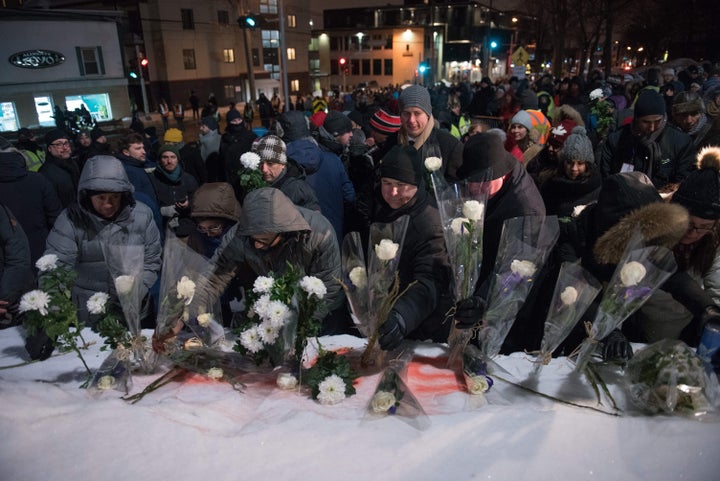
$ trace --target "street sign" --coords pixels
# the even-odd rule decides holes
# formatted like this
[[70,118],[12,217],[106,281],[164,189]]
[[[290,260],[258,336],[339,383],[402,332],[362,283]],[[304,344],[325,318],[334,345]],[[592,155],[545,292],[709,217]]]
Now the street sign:
[[511,58],[514,65],[522,66],[526,65],[529,60],[529,55],[527,51],[521,46],[516,49]]

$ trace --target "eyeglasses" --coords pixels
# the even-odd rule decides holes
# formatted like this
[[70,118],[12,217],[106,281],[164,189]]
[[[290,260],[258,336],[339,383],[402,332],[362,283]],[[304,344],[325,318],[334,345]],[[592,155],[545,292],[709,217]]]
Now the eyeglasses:
[[699,233],[706,233],[710,232],[715,229],[716,223],[708,224],[700,226],[693,224],[695,223],[690,223],[688,230],[689,231],[695,231]]
[[53,147],[58,148],[70,147],[70,142],[68,141],[60,141],[58,142],[54,142],[50,144],[49,145]]
[[223,225],[218,225],[206,227],[198,225],[197,230],[201,233],[206,234],[210,233],[211,234],[216,234],[222,232],[222,231],[224,227]]

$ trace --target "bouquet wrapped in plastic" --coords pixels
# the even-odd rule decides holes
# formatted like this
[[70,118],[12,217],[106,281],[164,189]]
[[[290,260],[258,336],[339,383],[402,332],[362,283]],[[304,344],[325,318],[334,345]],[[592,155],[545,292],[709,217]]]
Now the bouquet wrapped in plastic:
[[704,364],[691,348],[681,341],[673,340],[663,340],[647,346],[636,354],[628,363],[624,374],[632,402],[644,411],[654,414],[658,413],[679,414],[702,418],[710,414],[717,417],[718,401],[720,400],[717,377],[712,373],[707,371]]
[[476,395],[484,394],[491,389],[494,383],[493,378],[488,375],[488,371],[487,362],[482,354],[476,346],[472,345],[467,345],[464,350],[462,359],[463,365],[463,377],[469,394]]
[[128,394],[132,386],[132,378],[126,350],[120,350],[114,349],[108,356],[94,374],[88,389],[92,395],[97,395],[112,390],[118,391],[124,394]]
[[370,226],[369,253],[369,261],[366,265],[361,239],[357,232],[348,233],[344,238],[342,252],[342,284],[350,305],[354,322],[361,334],[368,338],[368,344],[362,356],[363,366],[368,366],[376,355],[378,330],[387,317],[394,304],[400,295],[397,273],[402,247],[409,218],[403,215],[392,223],[385,224],[375,223]]
[[456,359],[462,352],[475,331],[477,332],[480,349],[486,361],[497,355],[532,287],[536,275],[543,265],[559,236],[559,226],[556,216],[528,216],[507,219],[504,223],[500,241],[500,246],[493,274],[491,278],[486,311],[475,327],[450,340],[450,360]]
[[539,354],[537,355],[535,372],[539,373],[543,366],[550,362],[552,354],[570,333],[600,291],[601,286],[598,280],[578,263],[565,262],[561,266],[544,327],[544,333]]
[[673,252],[662,246],[645,246],[640,235],[635,235],[628,244],[604,293],[594,320],[588,331],[588,337],[580,347],[576,363],[576,371],[582,372],[594,354],[599,341],[621,326],[624,321],[645,303],[650,296],[673,274],[677,267]]
[[407,367],[412,355],[406,354],[398,359],[390,361],[389,365],[383,372],[367,408],[368,417],[375,418],[390,416],[396,416],[417,429],[427,429],[430,425],[430,420],[417,399],[410,390],[405,380],[407,373]]

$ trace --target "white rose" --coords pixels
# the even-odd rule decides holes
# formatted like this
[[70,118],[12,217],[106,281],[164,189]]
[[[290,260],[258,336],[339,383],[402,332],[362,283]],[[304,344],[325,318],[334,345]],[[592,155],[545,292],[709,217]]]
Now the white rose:
[[589,97],[590,100],[598,100],[604,98],[604,94],[602,89],[601,88],[597,88],[590,92]]
[[96,292],[87,300],[86,305],[87,309],[90,314],[97,315],[105,313],[106,308],[106,304],[109,298],[109,294],[102,292]]
[[105,375],[100,378],[97,383],[97,388],[101,390],[108,390],[113,388],[115,384],[115,379],[113,376],[109,375]]
[[209,326],[213,319],[212,320],[212,315],[209,313],[205,313],[197,316],[197,320],[198,324],[202,327],[206,327]]
[[36,266],[40,272],[45,272],[54,270],[57,266],[58,257],[54,254],[48,254],[43,256],[36,261]]
[[187,276],[183,276],[177,284],[177,299],[184,299],[186,306],[190,304],[194,296],[196,284]]
[[567,286],[560,294],[560,298],[563,304],[568,305],[568,306],[574,304],[577,300],[578,296],[578,292],[575,288],[571,286]]
[[382,261],[389,261],[395,258],[397,254],[399,248],[399,244],[393,242],[389,239],[382,239],[379,244],[375,245],[375,252],[378,258]]
[[620,274],[620,280],[624,286],[628,287],[636,285],[645,277],[646,273],[646,269],[642,263],[636,261],[632,261],[625,264],[622,268]]
[[361,266],[357,266],[350,271],[349,276],[350,280],[356,287],[361,289],[367,286],[367,276],[366,269]]
[[533,276],[537,268],[533,262],[526,260],[518,260],[516,259],[511,262],[511,271],[514,273],[519,275],[524,278],[528,278]]
[[463,215],[469,219],[473,221],[478,221],[482,219],[484,211],[483,204],[476,200],[472,200],[464,202],[462,210]]
[[260,156],[254,152],[245,152],[240,158],[241,164],[247,169],[256,170],[259,168],[261,160]]
[[114,282],[116,290],[119,295],[125,295],[129,294],[132,290],[134,282],[134,277],[129,275],[122,275],[115,278]]
[[301,279],[299,284],[302,289],[310,295],[315,295],[319,299],[323,299],[327,292],[327,289],[324,283],[318,278],[314,276],[306,276]]
[[425,159],[424,164],[427,170],[431,172],[432,172],[436,171],[442,167],[442,159],[438,157],[429,157]]
[[371,401],[371,405],[373,412],[378,413],[386,413],[391,407],[395,405],[396,401],[395,396],[391,392],[383,391],[376,392]]
[[207,373],[208,377],[214,380],[220,380],[223,378],[224,374],[223,370],[221,368],[217,367],[212,367],[214,368],[209,369]]
[[482,394],[488,391],[490,387],[489,383],[486,376],[482,375],[478,375],[476,376],[471,376],[469,380],[468,387],[470,394]]
[[253,285],[253,292],[259,294],[268,293],[271,289],[273,287],[274,281],[272,277],[263,276],[259,276],[255,281]]
[[298,385],[298,379],[293,375],[289,373],[279,373],[277,377],[276,382],[278,387],[284,390],[290,390],[295,389]]
[[462,217],[457,217],[452,220],[450,226],[453,232],[457,235],[467,235],[469,232],[465,224],[470,222],[468,218]]

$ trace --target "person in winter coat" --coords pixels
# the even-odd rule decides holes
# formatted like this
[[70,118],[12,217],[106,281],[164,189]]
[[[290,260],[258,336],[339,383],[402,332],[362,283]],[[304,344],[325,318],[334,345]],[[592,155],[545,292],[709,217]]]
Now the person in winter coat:
[[693,161],[694,151],[691,137],[680,131],[666,126],[666,117],[665,104],[660,94],[651,90],[647,90],[638,96],[634,109],[634,118],[631,124],[625,126],[609,135],[603,145],[599,160],[600,171],[604,178],[614,173],[633,171],[645,173],[659,190],[669,184],[680,183],[693,169]]
[[166,144],[159,149],[160,160],[158,168],[154,170],[151,178],[154,186],[164,223],[164,228],[169,228],[179,237],[187,237],[194,228],[193,224],[190,218],[190,201],[194,193],[198,189],[198,184],[192,176],[185,172],[181,164],[181,155],[176,145]]
[[259,155],[261,162],[261,169],[263,178],[271,187],[281,190],[295,205],[313,210],[320,211],[320,206],[312,188],[305,180],[305,175],[301,167],[287,157],[287,148],[285,142],[279,137],[275,135],[267,135],[259,140],[253,147],[253,151]]
[[243,126],[242,114],[234,109],[227,112],[227,124],[225,133],[222,136],[219,151],[220,160],[222,165],[222,173],[223,177],[215,180],[226,181],[232,185],[238,199],[242,199],[242,190],[240,186],[238,172],[241,168],[240,159],[241,155],[250,151],[257,135]]
[[33,132],[27,128],[21,128],[18,132],[17,136],[18,139],[15,146],[18,150],[22,152],[25,157],[28,171],[37,172],[43,164],[45,158],[46,152],[38,143]]
[[403,339],[431,340],[444,343],[449,333],[450,321],[445,321],[445,315],[452,304],[449,288],[451,276],[440,218],[432,196],[425,187],[424,167],[417,150],[409,146],[395,146],[386,155],[380,166],[381,183],[377,193],[378,197],[377,208],[372,218],[373,222],[390,223],[405,215],[409,216],[409,222],[402,247],[398,269],[400,291],[407,289],[398,299],[379,331],[379,343],[382,349],[391,350],[399,346]]
[[0,202],[17,215],[17,219],[27,236],[30,248],[31,262],[33,266],[45,250],[46,239],[56,219],[62,210],[62,206],[52,185],[46,177],[36,172],[28,172],[23,155],[18,151],[10,146],[5,139],[0,138]]
[[397,135],[397,143],[401,145],[411,145],[419,151],[421,159],[425,159],[429,157],[439,157],[443,160],[442,171],[447,180],[457,179],[457,170],[462,163],[463,144],[448,132],[438,128],[432,113],[432,107],[430,95],[427,89],[420,85],[411,85],[403,90],[399,97],[402,126]]
[[33,288],[34,280],[28,242],[22,227],[7,207],[0,203],[0,328],[9,327],[17,323],[15,318],[17,305],[22,295]]
[[76,203],[67,208],[61,213],[48,237],[45,254],[56,254],[60,264],[74,269],[78,274],[72,292],[72,298],[78,309],[78,319],[91,327],[98,319],[87,312],[86,302],[90,296],[99,291],[109,293],[115,292],[112,276],[108,269],[103,250],[104,245],[144,245],[144,257],[142,278],[144,298],[155,281],[161,268],[161,253],[160,234],[154,221],[152,211],[144,204],[135,200],[133,186],[129,181],[122,164],[116,158],[99,156],[88,160],[80,178]]
[[682,92],[675,97],[672,106],[672,121],[680,130],[690,135],[693,141],[693,147],[696,151],[707,146],[720,146],[720,120],[714,120],[707,116],[705,104],[699,93]]
[[[325,284],[327,291],[325,298],[327,311],[322,314],[343,309],[345,296],[338,281],[341,276],[341,265],[340,250],[331,224],[318,212],[297,206],[278,189],[265,187],[251,191],[246,196],[238,224],[227,234],[211,260],[211,268],[206,277],[207,281],[197,286],[190,310],[197,312],[222,293],[241,268],[247,265],[254,276],[262,276],[271,273],[283,273],[289,263],[299,268],[303,274],[317,277]],[[153,347],[159,351],[164,350],[164,341],[178,332],[183,326],[179,319],[173,329],[166,332],[157,332],[153,338]],[[321,333],[333,332],[330,316],[323,319]]]
[[307,118],[301,111],[289,111],[279,117],[278,122],[283,132],[282,136],[287,145],[287,157],[293,160],[305,170],[306,180],[316,195],[321,212],[332,224],[339,242],[341,242],[344,234],[344,204],[354,204],[356,200],[355,190],[339,157],[332,152],[319,146],[316,140],[311,136]]
[[540,142],[540,134],[533,124],[532,116],[543,115],[539,112],[532,114],[525,110],[519,110],[512,118],[509,125],[506,143],[506,149],[522,163],[526,164],[530,163],[539,156],[544,147]]
[[224,177],[221,173],[222,166],[220,162],[219,153],[221,137],[218,131],[218,123],[212,116],[202,117],[199,127],[199,134],[200,152],[201,158],[204,163],[207,176],[207,181],[211,182],[215,182]]
[[201,154],[201,151],[196,142],[188,143],[184,142],[183,132],[176,129],[170,129],[164,133],[164,145],[173,145],[177,147],[179,153],[179,157],[183,171],[193,177],[198,185],[205,183],[208,177],[206,166]]
[[45,134],[45,141],[47,150],[45,160],[38,172],[46,176],[53,186],[63,206],[66,207],[74,201],[77,190],[80,172],[77,164],[71,155],[72,151],[72,147],[70,136],[62,130],[54,129]]

